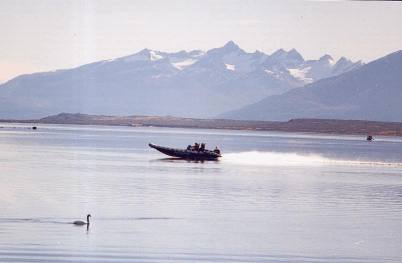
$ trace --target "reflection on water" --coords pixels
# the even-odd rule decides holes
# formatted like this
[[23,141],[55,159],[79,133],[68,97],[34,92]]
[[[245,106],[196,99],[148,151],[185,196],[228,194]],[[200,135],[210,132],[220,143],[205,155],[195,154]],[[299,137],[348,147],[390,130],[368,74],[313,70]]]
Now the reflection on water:
[[[402,222],[402,139],[377,137],[375,142],[369,143],[357,136],[346,136],[204,130],[46,125],[33,132],[19,124],[3,124],[0,133],[0,262],[402,262]],[[223,158],[218,161],[196,162],[169,158],[147,147],[148,142],[177,147],[185,146],[196,141],[205,141],[211,148],[218,144],[223,150]],[[76,227],[71,222],[84,218],[87,213],[93,214],[90,226]]]

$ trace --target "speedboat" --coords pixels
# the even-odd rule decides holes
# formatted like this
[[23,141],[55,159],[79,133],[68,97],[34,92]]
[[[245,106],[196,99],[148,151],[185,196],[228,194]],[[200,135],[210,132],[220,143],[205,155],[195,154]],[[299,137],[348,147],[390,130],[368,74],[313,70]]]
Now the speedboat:
[[153,148],[166,155],[178,158],[194,160],[217,160],[222,155],[218,152],[212,151],[206,149],[202,150],[197,150],[190,148],[184,149],[180,149],[161,146],[150,143],[149,142],[149,147]]

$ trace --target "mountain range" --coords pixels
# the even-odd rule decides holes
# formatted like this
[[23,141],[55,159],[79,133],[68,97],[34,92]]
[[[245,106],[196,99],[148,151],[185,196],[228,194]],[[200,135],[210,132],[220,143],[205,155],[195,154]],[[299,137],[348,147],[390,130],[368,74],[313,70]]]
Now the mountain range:
[[234,111],[223,114],[219,117],[225,118],[249,120],[268,120],[275,121],[288,120],[292,118],[315,118],[384,121],[389,121],[402,122],[402,50],[393,53],[362,66],[357,69],[332,77],[320,80],[306,86],[292,90],[280,95],[270,96],[258,102]]
[[91,63],[76,68],[22,75],[0,85],[0,118],[38,118],[62,112],[80,112],[90,114],[126,115],[130,114],[157,115],[171,115],[187,117],[213,117],[226,112],[232,112],[221,116],[234,116],[234,118],[242,118],[248,114],[233,115],[233,111],[257,102],[266,97],[299,90],[303,86],[327,78],[342,75],[347,72],[353,72],[364,65],[359,61],[353,62],[343,57],[336,61],[329,55],[325,55],[317,60],[305,60],[298,51],[294,49],[287,51],[280,49],[269,55],[259,51],[248,53],[230,40],[225,46],[207,51],[195,50],[170,53],[146,49],[134,54],[119,58]]

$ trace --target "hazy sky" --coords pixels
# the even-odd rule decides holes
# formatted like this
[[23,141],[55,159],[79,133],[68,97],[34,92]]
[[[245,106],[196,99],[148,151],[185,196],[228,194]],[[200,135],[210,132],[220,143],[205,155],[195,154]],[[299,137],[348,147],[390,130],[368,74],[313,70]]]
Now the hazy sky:
[[260,50],[270,54],[278,48],[290,49],[295,47],[305,58],[315,59],[326,53],[336,58],[342,56],[367,62],[402,48],[402,2],[394,2],[276,1],[248,1],[207,0],[192,1],[186,0],[155,1],[70,1],[54,0],[34,1],[0,0],[0,83],[20,74],[77,66],[85,63],[127,55],[137,52],[145,47],[163,51],[173,51],[197,49],[205,50],[223,45],[231,39],[248,52]]

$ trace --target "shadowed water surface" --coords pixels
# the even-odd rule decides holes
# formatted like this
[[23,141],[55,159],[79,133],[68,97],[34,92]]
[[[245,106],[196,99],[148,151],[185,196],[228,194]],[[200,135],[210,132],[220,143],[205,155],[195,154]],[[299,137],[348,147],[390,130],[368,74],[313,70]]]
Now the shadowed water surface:
[[[0,262],[402,262],[402,142],[401,138],[379,137],[373,142],[366,142],[363,137],[326,135],[181,129],[53,125],[41,125],[36,132],[21,124],[3,124],[0,133]],[[171,159],[147,147],[148,142],[171,146],[185,146],[196,141],[204,141],[211,148],[218,144],[222,149],[224,156],[219,162],[197,162]],[[84,220],[87,213],[92,213],[91,227],[77,227],[71,223],[78,219]]]

